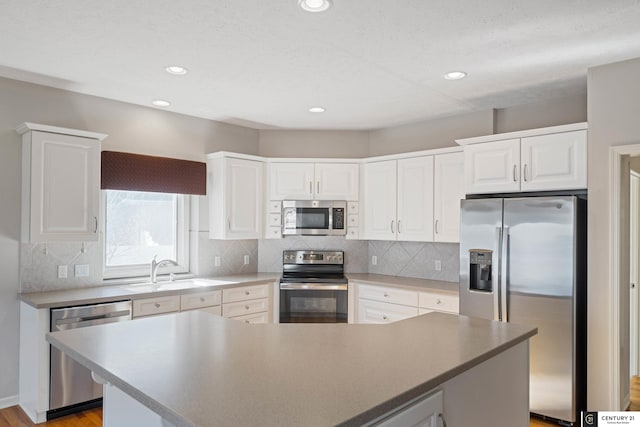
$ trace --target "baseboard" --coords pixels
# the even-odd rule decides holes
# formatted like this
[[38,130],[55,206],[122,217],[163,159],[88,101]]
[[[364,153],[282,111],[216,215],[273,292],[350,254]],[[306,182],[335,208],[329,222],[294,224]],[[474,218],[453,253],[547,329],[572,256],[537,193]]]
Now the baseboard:
[[19,397],[20,396],[16,395],[15,396],[11,396],[3,398],[0,398],[0,409],[2,409],[17,405],[18,405],[19,401]]

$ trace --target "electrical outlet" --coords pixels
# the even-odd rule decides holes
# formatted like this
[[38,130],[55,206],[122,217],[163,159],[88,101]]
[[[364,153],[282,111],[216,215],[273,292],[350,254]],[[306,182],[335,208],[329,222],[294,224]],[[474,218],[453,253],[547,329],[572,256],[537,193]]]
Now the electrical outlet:
[[215,256],[214,259],[214,264],[217,268],[218,267],[221,265],[221,260],[220,256]]
[[58,268],[57,275],[59,279],[64,279],[68,278],[68,266],[66,265],[59,265]]
[[248,255],[244,255],[244,265],[248,265],[250,262],[250,256]]
[[373,255],[371,258],[371,261],[372,265],[377,265],[377,256]]
[[89,265],[87,264],[82,264],[80,265],[75,265],[74,269],[74,273],[75,277],[88,277],[89,275]]
[[435,270],[437,271],[441,271],[442,267],[441,262],[441,260],[435,260]]

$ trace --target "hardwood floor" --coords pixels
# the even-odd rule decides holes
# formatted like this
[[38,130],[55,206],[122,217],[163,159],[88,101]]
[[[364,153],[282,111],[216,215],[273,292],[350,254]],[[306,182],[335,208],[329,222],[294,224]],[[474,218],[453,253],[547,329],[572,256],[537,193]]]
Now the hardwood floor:
[[0,427],[79,427],[102,427],[102,408],[93,409],[63,417],[40,424],[34,424],[18,406],[15,406],[0,410]]
[[[12,407],[0,410],[0,427],[102,427],[102,409],[98,408],[67,416],[41,424],[33,424],[22,410],[17,406]],[[640,377],[633,377],[631,381],[630,388],[631,404],[628,410],[633,411],[640,411]],[[532,417],[530,420],[530,427],[558,427],[558,425],[551,423]]]

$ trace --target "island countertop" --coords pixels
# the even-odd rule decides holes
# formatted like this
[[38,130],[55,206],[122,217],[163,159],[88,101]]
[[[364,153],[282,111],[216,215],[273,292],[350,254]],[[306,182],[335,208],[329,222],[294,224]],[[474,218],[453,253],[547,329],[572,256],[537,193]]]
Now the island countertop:
[[439,313],[431,313],[387,325],[345,324],[247,324],[217,316],[204,310],[193,311],[47,334],[48,341],[121,390],[177,426],[206,426],[361,425],[376,418],[533,336],[537,330],[531,327]]

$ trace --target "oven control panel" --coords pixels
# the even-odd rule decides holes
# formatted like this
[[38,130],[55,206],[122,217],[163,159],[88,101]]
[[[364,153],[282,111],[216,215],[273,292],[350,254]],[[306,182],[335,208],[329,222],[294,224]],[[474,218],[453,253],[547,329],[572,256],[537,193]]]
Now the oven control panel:
[[301,251],[289,250],[287,251],[283,251],[283,264],[344,264],[344,251],[307,251],[309,250]]

